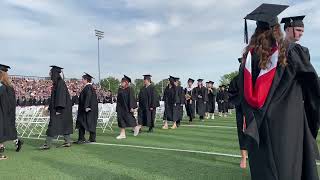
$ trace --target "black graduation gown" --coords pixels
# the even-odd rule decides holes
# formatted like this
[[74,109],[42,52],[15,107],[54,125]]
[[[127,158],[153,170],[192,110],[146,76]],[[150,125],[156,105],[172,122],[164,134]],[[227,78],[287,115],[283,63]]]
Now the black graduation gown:
[[191,99],[186,100],[185,105],[186,110],[187,114],[187,116],[193,119],[194,117],[195,119],[195,104],[196,96],[195,89],[192,89],[188,90],[188,88],[185,88],[184,92],[186,96],[188,94],[190,98]]
[[[276,73],[266,101],[264,105],[261,109],[256,109],[252,108],[243,100],[241,104],[246,118],[247,126],[245,133],[253,140],[248,147],[251,175],[253,180],[319,180],[315,158],[319,157],[316,139],[319,127],[320,111],[320,85],[317,73],[311,64],[309,54],[299,44],[295,44],[288,51],[288,65],[285,67],[277,66]],[[243,74],[244,64],[240,69],[240,74],[239,78],[240,84],[240,94],[243,95]],[[253,62],[257,60],[252,58]]]
[[210,92],[208,88],[208,97],[207,108],[207,112],[210,113],[214,113],[215,111],[215,106],[217,93],[215,88],[212,88],[212,92],[211,90]]
[[227,113],[229,108],[229,95],[227,91],[228,90],[223,90],[225,91],[221,91],[221,96],[222,102],[221,106],[222,104],[222,111],[223,113]]
[[183,118],[183,106],[185,103],[185,94],[183,88],[181,86],[177,86],[176,89],[176,100],[175,102],[176,106],[174,107],[174,111],[177,111],[178,115],[177,113],[177,120],[179,124],[180,122]]
[[[155,89],[153,85],[149,85],[148,87],[144,87],[140,89],[138,100],[139,100],[138,119],[139,125],[150,127],[154,127],[154,123],[156,114],[156,108],[159,107],[158,104],[158,96]],[[154,110],[150,110],[151,107]]]
[[135,98],[134,91],[131,87],[129,87],[125,89],[119,88],[118,92],[117,101],[117,105],[116,107],[118,124],[119,128],[133,127],[137,126],[137,123],[133,113],[129,111],[132,109],[136,109],[137,107],[137,103]]
[[175,107],[177,106],[177,102],[179,99],[178,93],[177,92],[177,88],[176,86],[172,86],[170,89],[168,84],[164,92],[163,100],[165,104],[165,110],[163,119],[165,120],[172,121],[177,121],[180,115],[180,111],[179,108]]
[[201,87],[197,87],[195,88],[197,100],[196,103],[196,110],[198,115],[201,116],[205,116],[206,110],[206,104],[208,101],[208,96],[207,89],[205,87],[199,88]]
[[[46,131],[47,136],[54,137],[60,135],[68,135],[73,133],[73,124],[72,109],[71,98],[67,87],[65,83],[62,79],[59,79],[56,85],[54,85],[51,94],[50,102],[49,106],[50,114],[50,119],[48,127],[47,132]],[[56,112],[57,112],[61,113],[57,115]]]
[[2,143],[9,140],[13,140],[17,139],[17,133],[15,124],[16,116],[16,103],[15,92],[13,88],[0,83],[0,143]]
[[[88,83],[81,92],[79,98],[78,115],[77,117],[76,128],[84,127],[84,129],[90,132],[96,132],[96,129],[98,117],[98,104],[97,95],[92,85]],[[86,108],[90,108],[92,110],[86,113]]]
[[229,102],[233,104],[235,106],[236,112],[236,121],[238,137],[239,144],[240,150],[245,150],[247,149],[246,144],[248,140],[246,139],[249,137],[245,136],[245,135],[243,131],[243,122],[244,124],[243,118],[243,114],[241,106],[241,97],[239,94],[239,76],[236,76],[235,78],[231,80],[229,90],[228,89],[229,97]]

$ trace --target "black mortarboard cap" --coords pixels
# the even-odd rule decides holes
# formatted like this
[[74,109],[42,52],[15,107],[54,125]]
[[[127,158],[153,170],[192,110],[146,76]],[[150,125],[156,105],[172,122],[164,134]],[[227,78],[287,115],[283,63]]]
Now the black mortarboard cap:
[[56,72],[61,73],[63,68],[62,68],[58,66],[53,65],[49,67],[53,68],[50,70],[58,71]]
[[242,63],[242,59],[243,59],[241,56],[239,59],[238,57],[238,62],[241,63]]
[[176,78],[170,75],[168,79],[170,81],[174,81],[175,79]]
[[125,75],[124,76],[122,79],[122,81],[126,81],[130,83],[131,83],[131,78]]
[[91,81],[93,78],[90,74],[86,73],[84,73],[83,77],[82,75],[83,78]]
[[212,81],[207,82],[210,84],[214,84],[214,82]]
[[305,15],[300,16],[288,17],[282,18],[281,23],[284,23],[284,30],[285,30],[289,27],[304,27],[303,19],[305,18]]
[[286,5],[270,4],[269,4],[263,3],[265,4],[262,4],[244,18],[245,20],[245,43],[248,43],[248,35],[247,24],[246,20],[253,20],[257,22],[257,28],[266,29],[268,29],[274,26],[278,23],[278,19],[277,16],[287,8],[290,6]]
[[189,77],[188,82],[190,82],[194,83],[195,80],[190,78]]
[[1,64],[0,65],[0,70],[5,72],[9,71],[7,70],[10,69],[10,66],[5,65]]
[[144,76],[144,80],[147,80],[145,79],[150,80],[151,80],[151,77],[153,76],[149,75],[142,75]]
[[200,82],[203,82],[203,79],[199,79],[196,81]]
[[174,77],[175,82],[176,81],[179,81],[181,79],[178,77]]

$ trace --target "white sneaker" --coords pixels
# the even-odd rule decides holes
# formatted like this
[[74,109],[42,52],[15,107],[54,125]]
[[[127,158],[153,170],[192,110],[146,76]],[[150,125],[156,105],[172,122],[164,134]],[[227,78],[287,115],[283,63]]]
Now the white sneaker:
[[126,136],[124,135],[120,135],[116,137],[117,140],[126,139]]
[[139,135],[140,127],[138,126],[136,127],[135,127],[134,131],[134,135],[135,137]]

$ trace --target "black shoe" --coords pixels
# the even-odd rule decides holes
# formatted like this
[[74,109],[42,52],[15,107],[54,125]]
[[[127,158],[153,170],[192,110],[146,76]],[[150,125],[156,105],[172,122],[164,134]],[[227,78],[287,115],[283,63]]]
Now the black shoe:
[[89,143],[95,143],[97,141],[95,140],[90,140],[85,143],[91,144]]
[[16,147],[16,152],[20,152],[21,149],[23,144],[25,143],[21,140],[19,138],[16,143],[17,149]]
[[86,144],[87,141],[85,140],[79,140],[73,143],[76,144],[80,144],[78,145],[82,144]]
[[153,133],[153,128],[149,128],[148,133]]
[[5,149],[4,145],[3,147],[0,148],[0,154],[4,153]]

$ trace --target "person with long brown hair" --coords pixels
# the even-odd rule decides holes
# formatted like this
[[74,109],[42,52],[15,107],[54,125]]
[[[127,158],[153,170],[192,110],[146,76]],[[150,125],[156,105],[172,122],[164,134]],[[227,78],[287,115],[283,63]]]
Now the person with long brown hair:
[[17,148],[16,150],[18,153],[21,149],[23,142],[17,138],[17,132],[15,124],[16,116],[16,100],[14,88],[13,88],[9,79],[7,71],[11,68],[9,66],[0,64],[0,160],[3,160],[8,158],[3,154],[5,150],[5,147],[3,143],[10,140],[14,140],[15,143]]
[[243,55],[243,62],[240,68],[239,75],[239,95],[243,97],[241,103],[244,116],[244,134],[249,138],[247,147],[249,158],[251,177],[254,180],[315,180],[319,178],[315,159],[319,157],[316,139],[318,133],[320,116],[320,86],[318,76],[315,70],[311,64],[308,56],[299,44],[293,44],[291,49],[286,49],[282,32],[276,16],[289,6],[269,4],[263,4],[244,18],[247,20],[253,20],[257,22],[257,26]]

